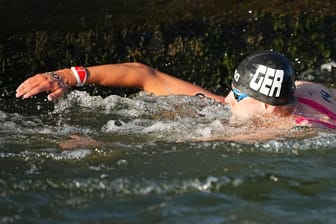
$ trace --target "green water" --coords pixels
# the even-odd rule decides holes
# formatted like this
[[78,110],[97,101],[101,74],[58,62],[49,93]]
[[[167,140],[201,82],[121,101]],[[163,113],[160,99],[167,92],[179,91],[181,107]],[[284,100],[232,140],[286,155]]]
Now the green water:
[[[55,111],[48,114],[27,116],[16,113],[1,112],[0,165],[1,171],[0,184],[1,194],[0,206],[2,223],[217,223],[333,223],[335,218],[335,186],[336,149],[335,133],[321,132],[317,137],[302,139],[278,139],[263,143],[256,142],[248,144],[229,142],[189,142],[192,138],[212,136],[220,133],[232,135],[240,127],[230,127],[226,120],[230,116],[229,109],[211,101],[200,98],[175,96],[167,97],[136,96],[132,99],[115,96],[111,96],[105,99],[88,95],[87,93],[75,91],[55,105]],[[62,150],[58,144],[73,134],[91,137],[105,143],[95,147],[76,147],[71,150]],[[176,116],[164,116],[163,110],[172,111]]]
[[[25,101],[14,99],[15,89],[22,80],[35,73],[78,64],[87,65],[133,61],[139,61],[181,78],[194,82],[220,94],[225,92],[235,66],[245,55],[258,49],[273,49],[287,54],[293,62],[298,78],[334,85],[335,69],[330,62],[335,60],[335,3],[331,1],[176,1],[88,1],[30,1],[0,0],[0,223],[306,223],[335,223],[336,211],[334,204],[336,200],[336,140],[334,132],[320,132],[318,136],[301,139],[276,139],[265,143],[195,142],[189,141],[199,137],[209,137],[222,134],[231,135],[245,131],[244,127],[231,127],[228,122],[230,115],[229,108],[205,99],[189,97],[153,97],[140,94],[121,98],[136,91],[132,89],[122,90],[91,86],[69,93],[67,97],[54,104],[47,102],[44,94]],[[97,147],[76,147],[72,150],[62,150],[58,144],[74,134],[105,142]],[[324,65],[330,66],[330,71],[320,68]]]
[[334,150],[320,148],[316,150],[299,153],[294,155],[290,153],[238,152],[242,147],[232,147],[228,144],[209,144],[205,145],[181,144],[166,144],[155,143],[140,150],[129,149],[115,157],[114,149],[105,149],[101,153],[94,152],[84,159],[68,160],[63,158],[53,159],[40,156],[30,159],[6,158],[1,159],[2,174],[1,187],[4,191],[1,197],[2,221],[11,220],[15,223],[157,223],[325,223],[333,223],[335,218],[335,161],[335,154]]

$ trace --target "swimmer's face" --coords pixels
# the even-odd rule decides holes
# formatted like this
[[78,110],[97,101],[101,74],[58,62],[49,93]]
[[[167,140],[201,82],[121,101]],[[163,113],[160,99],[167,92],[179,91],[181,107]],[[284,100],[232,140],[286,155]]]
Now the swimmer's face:
[[265,103],[261,102],[250,97],[246,97],[241,100],[237,101],[235,98],[233,93],[231,92],[227,97],[227,102],[229,103],[231,108],[232,114],[240,119],[247,119],[258,116],[262,116],[266,112]]

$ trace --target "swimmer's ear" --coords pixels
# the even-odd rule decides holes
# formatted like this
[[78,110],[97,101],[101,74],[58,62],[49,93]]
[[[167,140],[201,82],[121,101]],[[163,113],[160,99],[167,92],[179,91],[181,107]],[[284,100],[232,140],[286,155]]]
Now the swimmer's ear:
[[266,113],[273,114],[279,116],[288,116],[292,114],[295,107],[294,105],[277,106],[275,106],[267,104],[265,104],[265,109]]
[[275,106],[264,103],[264,110],[269,113],[273,113],[275,109]]

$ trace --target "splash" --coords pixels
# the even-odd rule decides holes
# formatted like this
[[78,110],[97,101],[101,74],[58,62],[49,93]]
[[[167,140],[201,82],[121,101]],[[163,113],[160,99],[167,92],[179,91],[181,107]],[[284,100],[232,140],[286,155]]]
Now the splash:
[[[312,130],[299,127],[286,132],[284,135],[278,130],[263,128],[265,136],[268,132],[279,131],[279,137],[265,141],[257,141],[241,142],[233,140],[240,136],[252,136],[260,129],[246,124],[235,124],[230,121],[231,113],[229,107],[218,103],[210,99],[197,97],[183,96],[167,96],[155,97],[141,92],[129,98],[114,95],[103,98],[99,96],[90,96],[86,91],[73,91],[55,104],[55,110],[46,115],[36,116],[27,116],[16,113],[8,113],[0,111],[0,147],[11,150],[1,152],[3,158],[16,152],[20,153],[27,150],[34,152],[39,151],[59,150],[61,142],[67,140],[71,135],[88,136],[104,143],[96,148],[113,147],[128,150],[132,148],[148,148],[147,143],[159,141],[170,143],[188,142],[194,146],[209,147],[205,141],[210,141],[210,147],[216,146],[217,142],[224,145],[229,150],[253,150],[278,152],[302,150],[323,147],[332,147],[336,145],[335,134],[323,131],[316,131],[314,136],[301,137],[296,133],[307,133]],[[82,159],[90,155],[90,151],[93,147],[78,146],[77,149],[90,150],[67,155],[63,154],[50,157],[54,159],[66,159],[77,158]]]
[[64,113],[74,110],[74,106],[91,114],[96,121],[100,120],[98,125],[103,133],[130,135],[141,135],[154,137],[167,140],[175,140],[183,137],[187,138],[200,137],[208,137],[217,132],[223,132],[230,117],[230,111],[228,107],[217,103],[213,100],[196,97],[180,96],[173,96],[155,97],[141,93],[131,98],[127,98],[116,96],[110,96],[106,98],[91,96],[84,92],[73,91],[65,100],[60,102],[56,107],[56,113]]

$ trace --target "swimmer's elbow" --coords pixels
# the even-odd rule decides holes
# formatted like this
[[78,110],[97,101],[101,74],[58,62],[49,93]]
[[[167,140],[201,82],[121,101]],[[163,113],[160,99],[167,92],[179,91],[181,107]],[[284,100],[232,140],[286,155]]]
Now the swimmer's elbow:
[[148,66],[144,64],[136,62],[133,62],[129,63],[125,63],[118,65],[117,65],[120,69],[115,72],[113,78],[114,76],[114,81],[112,86],[138,88],[146,91],[147,85],[147,80],[152,78],[155,74],[155,70]]
[[132,63],[134,70],[132,71],[136,71],[137,76],[139,85],[138,86],[140,89],[148,93],[150,93],[156,95],[162,95],[160,89],[164,88],[165,83],[161,76],[159,75],[162,73],[146,65],[141,63],[135,62],[136,63]]
[[138,77],[142,79],[143,80],[145,80],[152,76],[156,76],[157,71],[154,69],[144,64],[138,62],[134,62],[132,63],[128,63],[128,66],[130,66],[132,71],[135,71]]

